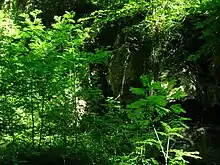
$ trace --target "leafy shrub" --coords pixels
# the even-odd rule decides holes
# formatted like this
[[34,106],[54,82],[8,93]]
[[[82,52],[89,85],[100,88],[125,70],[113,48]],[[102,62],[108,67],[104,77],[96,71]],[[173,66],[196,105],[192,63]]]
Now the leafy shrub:
[[184,95],[180,88],[174,88],[174,81],[168,82],[155,82],[147,76],[142,76],[141,78],[144,88],[131,88],[131,92],[141,97],[140,98],[128,106],[127,113],[128,117],[130,120],[129,124],[125,125],[128,130],[129,128],[132,134],[130,140],[133,144],[133,151],[129,155],[119,156],[118,159],[114,159],[116,164],[163,164],[168,165],[181,164],[183,165],[189,163],[184,157],[191,157],[199,159],[198,152],[192,152],[184,151],[184,144],[180,145],[179,144],[184,138],[183,131],[188,128],[183,122],[188,119],[182,117],[184,110],[178,105],[173,105],[168,109],[165,107],[170,100],[182,98]]

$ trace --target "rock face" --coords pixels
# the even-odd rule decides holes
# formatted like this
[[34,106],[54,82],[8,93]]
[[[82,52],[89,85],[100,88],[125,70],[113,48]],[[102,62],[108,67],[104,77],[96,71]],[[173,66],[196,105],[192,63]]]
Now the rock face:
[[204,159],[200,160],[190,160],[191,164],[194,165],[199,165],[216,164],[220,164],[220,155],[219,157],[220,149],[220,144],[219,140],[220,136],[220,126],[214,125],[208,125],[206,126],[195,126],[191,127],[187,134],[187,135],[190,139],[192,142],[191,150],[196,150],[200,152],[200,156]]
[[141,85],[140,80],[139,80],[141,75],[144,74],[144,68],[147,51],[145,55],[143,52],[130,52],[128,47],[123,47],[125,48],[121,48],[121,51],[115,53],[111,59],[109,70],[109,74],[108,78],[111,85],[112,85],[112,89],[115,96],[120,96],[125,99],[127,98],[125,97],[129,98],[130,93],[129,92],[129,88],[132,87],[140,87]]

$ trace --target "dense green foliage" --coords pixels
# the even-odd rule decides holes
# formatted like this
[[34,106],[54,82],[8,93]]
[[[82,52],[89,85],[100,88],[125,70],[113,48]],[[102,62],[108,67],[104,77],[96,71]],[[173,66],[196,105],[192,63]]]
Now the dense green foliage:
[[[212,112],[213,108],[220,106],[220,80],[219,76],[220,52],[220,1],[216,0],[153,0],[149,1],[119,0],[104,1],[98,0],[84,1],[54,1],[50,0],[42,1],[12,0],[14,1],[0,1],[1,8],[0,13],[0,157],[0,165],[45,165],[49,164],[58,165],[88,164],[155,165],[216,164],[220,161],[217,153],[220,149],[217,144],[211,137],[207,139],[208,130],[206,126],[212,124],[219,125],[218,118],[220,112]],[[194,104],[187,103],[190,97]],[[215,135],[214,139],[218,139],[218,131]],[[199,101],[199,106],[194,102]]]

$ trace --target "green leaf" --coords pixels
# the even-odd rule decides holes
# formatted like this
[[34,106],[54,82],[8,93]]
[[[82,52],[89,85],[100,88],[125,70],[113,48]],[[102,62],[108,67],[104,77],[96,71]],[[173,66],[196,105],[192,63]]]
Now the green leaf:
[[151,104],[163,107],[167,105],[166,104],[169,102],[166,100],[166,96],[159,95],[157,96],[158,95],[155,95],[147,97],[148,103]]
[[169,133],[169,136],[175,136],[180,138],[184,138],[185,137],[178,133]]
[[172,99],[180,99],[185,97],[186,96],[180,89],[176,91],[170,96]]
[[145,75],[144,75],[140,77],[142,84],[146,87],[148,87],[149,86],[151,82],[150,78],[149,78]]
[[139,99],[141,100],[136,101],[133,103],[127,106],[129,107],[126,108],[129,108],[134,109],[139,108],[147,104],[148,102],[148,101],[144,99]]
[[169,113],[171,111],[169,109],[159,106],[156,107],[161,110],[162,110],[166,113]]
[[180,106],[182,105],[176,104],[174,106],[173,104],[170,108],[171,111],[177,114],[184,113],[185,113],[185,110]]
[[145,95],[145,90],[141,88],[130,88],[130,90],[133,94],[140,95]]

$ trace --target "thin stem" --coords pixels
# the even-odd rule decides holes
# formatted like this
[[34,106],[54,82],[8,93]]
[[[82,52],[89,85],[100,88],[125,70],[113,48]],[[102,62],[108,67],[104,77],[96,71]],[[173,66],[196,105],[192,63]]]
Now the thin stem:
[[169,152],[170,140],[170,136],[168,136],[167,143],[166,155],[165,162],[166,165],[168,164]]
[[[164,146],[163,148],[162,143],[160,139],[156,129],[155,128],[154,124],[151,125],[153,125],[153,129],[155,133],[157,139],[159,143],[161,150],[162,153],[165,159],[165,163],[166,161],[166,156],[167,158],[165,151],[164,150]],[[166,165],[167,165],[167,164],[166,163]]]
[[[35,125],[34,114],[34,109],[33,105],[34,107],[33,101],[33,97],[32,99],[33,95],[32,97],[33,93],[33,84],[31,80],[31,94],[30,98],[31,104],[31,113],[32,127],[32,146],[34,149],[35,145],[34,138],[35,134],[35,130],[34,129]],[[31,79],[32,81],[32,77],[31,75]]]
[[[44,123],[43,114],[45,106],[45,93],[43,93],[42,103],[42,107],[40,113],[41,120],[40,121],[40,136],[38,148],[40,152],[42,139],[43,133],[43,129]],[[45,90],[47,89],[43,90],[43,92],[47,91]]]

